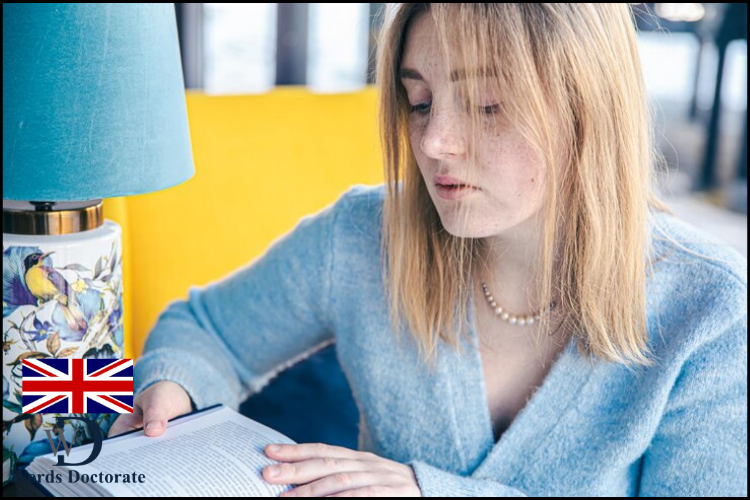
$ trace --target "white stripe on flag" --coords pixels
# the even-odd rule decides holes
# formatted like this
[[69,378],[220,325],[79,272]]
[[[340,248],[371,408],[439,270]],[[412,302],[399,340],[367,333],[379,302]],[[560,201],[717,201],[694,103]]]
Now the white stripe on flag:
[[[36,366],[45,371],[54,375],[60,379],[58,380],[71,380],[72,374],[71,375],[72,368],[69,362],[68,365],[68,369],[69,373],[67,375],[60,371],[44,363],[39,362],[39,360],[35,359],[27,359],[23,360],[34,366]],[[43,377],[34,377],[33,380],[41,380]],[[36,372],[42,374],[42,372]]]
[[[68,396],[67,404],[70,405],[70,399],[73,395],[69,392],[45,393],[32,392],[28,392],[24,394],[28,396],[39,395],[44,395],[44,397],[38,399],[24,406],[22,411],[25,413],[44,404],[60,395]],[[42,408],[38,410],[37,409],[36,413],[46,413],[45,408]],[[61,400],[54,403],[56,404],[60,402],[66,400]]]
[[[86,398],[85,399],[84,412],[88,413],[87,405],[89,398],[101,404],[110,409],[114,412],[119,413],[131,413],[131,411],[128,411],[106,400],[95,394],[86,392],[85,394]],[[107,393],[108,397],[113,394],[118,396],[118,393]],[[126,406],[130,406],[121,401],[117,401]],[[123,393],[123,395],[129,395],[132,393]]]
[[[100,375],[96,377],[91,377],[88,373],[88,359],[84,359],[85,364],[84,369],[84,380],[132,380],[133,376],[117,376],[117,372],[118,373],[125,369],[133,366],[133,360],[129,359],[126,363],[123,363],[115,368]],[[91,373],[95,373],[99,370],[97,370]]]

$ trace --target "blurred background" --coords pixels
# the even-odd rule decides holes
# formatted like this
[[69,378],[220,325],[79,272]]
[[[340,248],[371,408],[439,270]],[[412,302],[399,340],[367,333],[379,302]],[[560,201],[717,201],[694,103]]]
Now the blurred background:
[[[671,166],[668,174],[661,184],[675,211],[697,225],[717,234],[747,255],[747,3],[646,3],[633,4],[639,29],[642,62],[657,121],[661,146]],[[275,4],[190,3],[176,4],[186,86],[213,95],[265,93],[283,85],[306,86],[311,92],[324,93],[357,92],[371,84],[376,38],[384,3],[297,3]]]

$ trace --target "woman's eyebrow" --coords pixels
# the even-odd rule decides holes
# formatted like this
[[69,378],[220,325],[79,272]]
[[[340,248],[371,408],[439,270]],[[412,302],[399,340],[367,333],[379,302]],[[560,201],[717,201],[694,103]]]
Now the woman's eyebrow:
[[[418,71],[410,68],[402,67],[400,70],[400,79],[409,79],[421,81],[425,80]],[[473,71],[469,76],[476,77],[474,76],[486,77],[495,75],[495,72],[489,68],[485,67],[481,67]],[[467,72],[462,69],[451,71],[450,80],[453,82],[467,78]]]

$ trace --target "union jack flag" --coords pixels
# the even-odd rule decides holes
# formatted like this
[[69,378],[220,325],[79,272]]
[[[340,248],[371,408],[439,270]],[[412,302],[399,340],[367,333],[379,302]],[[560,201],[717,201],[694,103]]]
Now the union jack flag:
[[22,364],[22,397],[23,413],[133,413],[133,359],[23,359]]

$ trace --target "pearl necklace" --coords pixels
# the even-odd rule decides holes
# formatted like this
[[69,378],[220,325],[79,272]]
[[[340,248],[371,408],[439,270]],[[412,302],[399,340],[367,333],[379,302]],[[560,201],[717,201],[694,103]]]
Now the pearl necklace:
[[556,304],[554,301],[544,310],[534,315],[519,316],[511,314],[496,303],[493,296],[488,290],[485,282],[481,282],[482,286],[487,301],[494,311],[495,315],[500,317],[504,321],[510,324],[523,326],[526,325],[531,325],[537,322],[555,308]]

